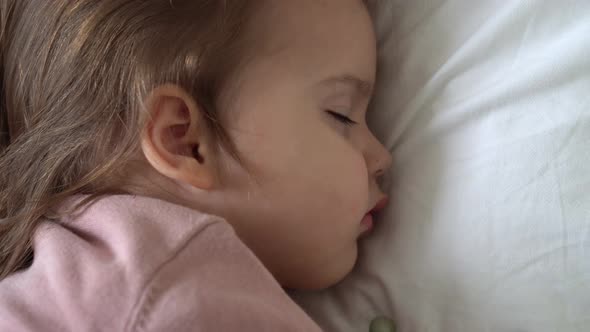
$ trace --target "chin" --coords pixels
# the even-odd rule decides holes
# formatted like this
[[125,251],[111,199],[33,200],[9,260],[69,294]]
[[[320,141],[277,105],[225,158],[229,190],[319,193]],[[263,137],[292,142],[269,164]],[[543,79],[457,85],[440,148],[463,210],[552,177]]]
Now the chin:
[[313,291],[319,291],[333,286],[337,284],[350,274],[354,267],[358,256],[358,249],[356,245],[338,260],[328,266],[324,266],[325,269],[320,272],[322,273],[309,273],[297,279],[283,285],[283,287],[294,290]]

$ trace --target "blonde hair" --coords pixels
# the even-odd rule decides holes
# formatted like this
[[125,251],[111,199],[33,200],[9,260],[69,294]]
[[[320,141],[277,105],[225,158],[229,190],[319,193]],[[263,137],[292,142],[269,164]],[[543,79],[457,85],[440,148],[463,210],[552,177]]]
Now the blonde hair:
[[255,1],[200,0],[0,0],[0,280],[25,266],[32,258],[32,237],[37,225],[68,197],[79,194],[90,195],[91,200],[106,194],[121,192],[122,177],[120,172],[138,150],[138,136],[141,129],[141,103],[156,86],[169,83],[177,84],[193,95],[206,115],[207,124],[220,144],[235,155],[235,150],[219,118],[218,107],[224,86],[240,65],[245,51],[244,31]]

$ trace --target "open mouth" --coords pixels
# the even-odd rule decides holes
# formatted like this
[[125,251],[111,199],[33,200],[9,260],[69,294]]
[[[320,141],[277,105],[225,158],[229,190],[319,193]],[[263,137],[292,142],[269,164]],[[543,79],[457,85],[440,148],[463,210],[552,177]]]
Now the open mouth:
[[382,210],[387,206],[388,202],[388,198],[384,197],[365,215],[361,221],[360,226],[360,235],[362,235],[370,233],[374,227],[374,218],[377,213]]

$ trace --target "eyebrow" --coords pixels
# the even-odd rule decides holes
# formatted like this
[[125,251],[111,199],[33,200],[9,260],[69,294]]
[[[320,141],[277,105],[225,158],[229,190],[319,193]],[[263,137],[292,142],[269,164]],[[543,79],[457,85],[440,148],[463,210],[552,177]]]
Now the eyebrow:
[[370,97],[373,92],[373,84],[370,82],[362,79],[353,75],[347,74],[338,76],[332,77],[321,81],[320,84],[324,85],[333,84],[343,84],[348,85],[354,88],[358,93],[364,97]]

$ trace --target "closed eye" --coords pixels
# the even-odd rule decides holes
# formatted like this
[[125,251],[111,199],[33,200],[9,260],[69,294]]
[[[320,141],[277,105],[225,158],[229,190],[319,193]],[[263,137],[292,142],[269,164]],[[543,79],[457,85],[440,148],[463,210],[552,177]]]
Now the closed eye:
[[326,113],[328,113],[330,115],[335,119],[340,122],[348,126],[351,126],[359,124],[348,117],[337,112],[329,110],[327,110]]

